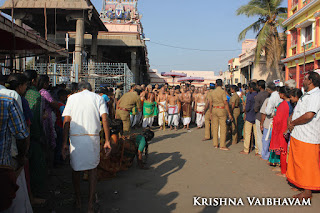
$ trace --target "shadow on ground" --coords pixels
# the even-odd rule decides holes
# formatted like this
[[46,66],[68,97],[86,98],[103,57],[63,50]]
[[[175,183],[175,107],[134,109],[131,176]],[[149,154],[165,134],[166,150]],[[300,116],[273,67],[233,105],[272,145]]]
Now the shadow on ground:
[[[186,162],[179,152],[165,153],[149,152],[148,162],[149,170],[139,170],[135,162],[130,169],[118,173],[116,178],[111,179],[107,181],[99,182],[97,188],[98,203],[96,204],[98,212],[124,213],[139,212],[147,213],[152,212],[171,212],[175,210],[177,204],[174,200],[179,196],[178,192],[173,190],[168,193],[161,193],[161,189],[167,184],[169,176],[182,169]],[[45,206],[34,206],[34,213],[54,212],[58,213],[63,212],[74,212],[73,207],[74,202],[73,189],[71,179],[71,169],[68,164],[52,171],[55,175],[50,176],[48,180],[48,187],[43,190],[47,192],[41,195],[48,200]],[[86,210],[88,198],[88,183],[83,181],[81,185],[83,212]]]

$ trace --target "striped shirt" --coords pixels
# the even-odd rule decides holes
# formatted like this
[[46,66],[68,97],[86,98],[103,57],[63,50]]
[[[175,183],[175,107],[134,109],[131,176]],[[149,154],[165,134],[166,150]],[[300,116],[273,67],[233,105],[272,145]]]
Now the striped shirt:
[[313,112],[316,114],[315,115],[312,119],[312,120],[305,124],[295,126],[293,131],[292,132],[291,136],[298,140],[299,140],[306,143],[315,144],[320,144],[320,136],[319,138],[320,132],[320,92],[319,87],[317,87],[312,90],[308,92],[305,92],[305,93],[299,100],[294,110],[293,116],[292,119],[293,121],[302,116],[306,113],[309,112]]
[[14,98],[8,96],[0,95],[0,166],[11,166],[11,153],[12,135],[17,139],[23,139],[27,138],[29,134],[23,114],[17,102]]

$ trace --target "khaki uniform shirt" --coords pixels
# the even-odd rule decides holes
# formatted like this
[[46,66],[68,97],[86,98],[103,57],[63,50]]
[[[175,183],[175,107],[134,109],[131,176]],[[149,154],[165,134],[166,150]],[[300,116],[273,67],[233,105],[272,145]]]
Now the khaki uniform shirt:
[[208,100],[211,101],[214,107],[224,107],[225,105],[224,106],[224,101],[227,101],[226,93],[225,92],[221,87],[217,87],[212,93],[208,93]]
[[206,95],[205,100],[208,100],[211,101],[208,99],[210,95],[214,90],[208,90]]
[[240,104],[240,98],[237,93],[234,93],[230,99],[230,106],[232,106],[232,103],[235,103],[235,108],[238,108]]
[[128,109],[126,110],[131,111],[136,105],[138,109],[141,108],[141,103],[140,96],[135,92],[128,92],[121,97],[119,107],[121,108]]

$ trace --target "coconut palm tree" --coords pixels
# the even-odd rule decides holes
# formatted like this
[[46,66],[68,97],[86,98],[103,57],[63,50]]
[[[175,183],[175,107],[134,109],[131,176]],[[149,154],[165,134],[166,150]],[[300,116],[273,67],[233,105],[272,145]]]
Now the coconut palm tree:
[[287,8],[281,6],[283,0],[250,0],[248,4],[241,6],[236,12],[237,15],[245,15],[248,17],[258,17],[258,20],[243,30],[239,35],[238,39],[240,41],[244,39],[248,31],[252,30],[256,33],[257,45],[255,51],[255,63],[257,64],[260,60],[261,55],[265,55],[266,59],[266,63],[268,68],[274,68],[276,71],[277,78],[281,80],[281,73],[279,68],[279,64],[281,57],[281,55],[285,54],[285,49],[284,43],[285,36],[279,36],[279,30],[285,31],[282,23],[287,17]]

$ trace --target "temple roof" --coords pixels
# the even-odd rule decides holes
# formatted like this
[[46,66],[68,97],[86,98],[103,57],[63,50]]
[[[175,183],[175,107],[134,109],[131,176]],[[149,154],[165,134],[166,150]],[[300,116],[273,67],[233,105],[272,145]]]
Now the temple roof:
[[[73,10],[84,9],[91,9],[93,8],[92,4],[90,0],[49,0],[51,1],[45,0],[15,0],[14,3],[14,8],[48,8],[67,9]],[[2,9],[11,9],[12,7],[12,2],[11,0],[7,0],[3,5],[4,6],[0,7]]]
[[45,39],[27,31],[26,29],[15,24],[12,24],[11,20],[8,19],[1,15],[0,16],[0,39],[2,43],[0,46],[0,60],[4,58],[7,55],[12,54],[18,54],[22,57],[26,57],[36,55],[46,54],[52,56],[67,56],[67,51],[62,47],[54,43],[45,40]]
[[30,19],[24,19],[23,22],[38,31],[39,26],[42,27],[44,20],[43,9],[46,9],[48,13],[48,26],[54,24],[56,20],[50,20],[52,15],[56,17],[60,30],[66,31],[70,31],[75,30],[75,24],[62,23],[66,21],[70,22],[68,16],[72,12],[80,13],[89,18],[89,20],[85,22],[86,26],[86,29],[97,29],[101,31],[107,31],[106,27],[102,22],[99,14],[94,6],[90,0],[14,0],[14,7],[12,4],[12,0],[6,0],[4,4],[0,8],[1,11],[11,16],[11,12],[12,6],[14,9],[14,17],[16,20],[16,14],[24,14],[24,16],[34,16]]

